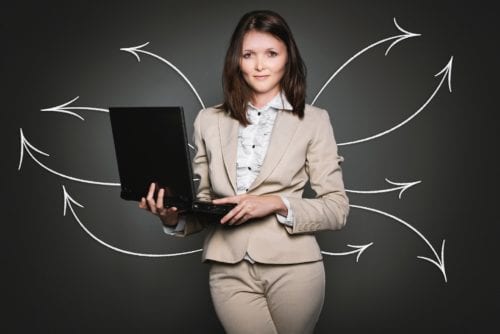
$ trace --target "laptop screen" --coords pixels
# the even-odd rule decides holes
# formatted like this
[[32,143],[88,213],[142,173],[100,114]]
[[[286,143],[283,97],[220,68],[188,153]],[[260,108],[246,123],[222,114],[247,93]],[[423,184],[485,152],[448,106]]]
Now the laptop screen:
[[174,203],[178,200],[190,202],[194,197],[194,193],[190,157],[183,111],[182,107],[110,107],[109,111],[121,186],[121,195],[122,199],[140,201],[141,197],[146,197],[151,182],[155,182],[161,187],[169,189]]

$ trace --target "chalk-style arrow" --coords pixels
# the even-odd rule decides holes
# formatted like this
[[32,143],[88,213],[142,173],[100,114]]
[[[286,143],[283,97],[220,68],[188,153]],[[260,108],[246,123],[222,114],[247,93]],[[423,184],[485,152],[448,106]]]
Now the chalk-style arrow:
[[422,256],[418,256],[416,257],[430,262],[439,268],[442,273],[444,277],[445,282],[447,282],[447,278],[445,269],[444,254],[445,241],[444,238],[441,247],[441,256],[439,256],[435,249],[431,244],[424,236],[424,235],[411,225],[403,220],[395,216],[385,212],[375,209],[367,207],[350,204],[350,207],[360,209],[377,213],[383,215],[392,219],[402,224],[410,229],[418,235],[429,247],[432,251],[435,257],[435,259],[430,258]]
[[355,144],[368,141],[385,135],[395,130],[404,125],[410,121],[420,113],[430,102],[435,96],[445,81],[449,82],[448,83],[448,88],[450,93],[452,92],[451,83],[451,74],[453,59],[452,55],[447,64],[441,71],[434,75],[436,76],[443,75],[439,83],[431,95],[419,109],[413,114],[404,121],[389,129],[374,135],[361,139],[349,142],[339,143],[338,146],[343,146]]
[[[108,109],[101,108],[87,107],[69,107],[67,106],[79,99],[79,95],[73,99],[69,101],[58,106],[53,107],[49,108],[41,109],[41,111],[49,111],[63,113],[76,117],[84,121],[84,118],[80,115],[74,112],[70,111],[71,110],[84,110],[99,111],[109,113]],[[189,143],[188,142],[188,147],[194,151],[195,149],[193,145]]]
[[398,198],[401,199],[401,197],[404,191],[405,191],[411,187],[416,185],[422,182],[422,181],[409,182],[403,183],[393,182],[386,178],[385,181],[393,185],[397,186],[397,187],[385,189],[377,190],[351,190],[347,189],[345,190],[346,192],[363,194],[373,194],[391,192],[395,191],[400,190]]
[[73,99],[69,101],[58,106],[53,107],[49,108],[41,109],[41,111],[50,111],[54,112],[65,113],[71,115],[80,119],[84,122],[84,118],[80,115],[74,112],[70,111],[71,110],[87,110],[105,112],[109,112],[109,110],[108,109],[89,107],[80,107],[72,106],[74,107],[69,107],[69,105],[79,99],[79,95]]
[[[81,221],[77,215],[74,209],[72,204],[79,206],[80,208],[84,208],[84,206],[72,198],[67,191],[63,184],[63,196],[64,206],[63,215],[66,216],[68,206],[72,213],[74,218],[85,232],[96,241],[104,246],[109,248],[115,251],[126,254],[131,255],[143,257],[171,257],[178,256],[187,255],[203,251],[203,249],[198,249],[190,251],[175,253],[156,254],[152,253],[142,253],[134,252],[119,248],[111,245],[103,241],[90,232],[86,227]],[[357,253],[356,262],[358,262],[361,255],[367,248],[373,244],[373,242],[365,245],[347,245],[356,250],[345,252],[329,252],[321,251],[321,253],[325,255],[336,256],[343,256]]]
[[67,208],[69,207],[75,219],[86,233],[96,241],[101,244],[113,250],[124,254],[137,256],[144,257],[155,257],[153,258],[162,257],[171,257],[191,254],[203,251],[200,249],[185,252],[175,253],[158,254],[142,253],[128,251],[111,245],[101,240],[88,230],[76,214],[72,204],[74,204],[84,209],[84,206],[79,203],[70,196],[63,184],[63,187],[62,185],[64,197],[64,208],[63,215],[66,216]]
[[391,44],[387,49],[385,53],[386,57],[392,47],[401,41],[410,38],[414,37],[421,36],[421,34],[412,33],[405,30],[399,26],[395,18],[393,18],[394,23],[396,27],[402,34],[386,38],[376,42],[366,47],[354,55],[348,60],[329,78],[316,95],[311,104],[311,105],[315,105],[314,104],[324,90],[337,75],[350,63],[355,59],[369,50],[375,47],[388,41],[395,40]]
[[352,247],[350,248],[355,248],[354,250],[345,252],[331,252],[321,251],[321,253],[325,255],[336,256],[341,256],[353,254],[358,253],[356,257],[356,262],[358,262],[359,258],[364,251],[374,243],[372,241],[371,243],[363,245],[352,245],[348,244],[347,246]]
[[148,42],[141,45],[136,46],[127,48],[119,48],[123,51],[129,52],[135,56],[139,63],[141,60],[138,53],[141,53],[149,55],[157,59],[166,64],[179,74],[189,86],[194,93],[198,99],[203,109],[205,109],[205,105],[194,87],[189,80],[177,67],[167,60],[155,54],[141,49],[146,46],[150,43]]
[[39,165],[43,168],[51,173],[64,178],[74,181],[91,184],[109,186],[120,186],[120,183],[99,182],[77,178],[60,173],[48,167],[39,161],[34,155],[31,150],[37,151],[36,152],[45,156],[50,156],[50,155],[38,149],[31,144],[25,137],[22,128],[20,128],[20,158],[18,168],[19,171],[21,168],[24,156],[25,150],[33,160]]

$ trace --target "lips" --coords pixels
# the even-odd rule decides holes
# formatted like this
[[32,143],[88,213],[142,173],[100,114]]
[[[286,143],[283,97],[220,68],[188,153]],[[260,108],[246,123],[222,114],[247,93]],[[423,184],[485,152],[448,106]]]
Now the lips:
[[270,76],[268,75],[264,75],[262,76],[255,76],[253,77],[257,80],[264,80]]

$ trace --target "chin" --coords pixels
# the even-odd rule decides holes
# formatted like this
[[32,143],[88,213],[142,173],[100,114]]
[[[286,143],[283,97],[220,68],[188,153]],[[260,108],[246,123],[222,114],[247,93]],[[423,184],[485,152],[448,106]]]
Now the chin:
[[263,94],[268,93],[276,89],[276,86],[260,85],[251,85],[252,90],[260,94]]
[[264,94],[268,93],[273,89],[259,88],[253,87],[253,91],[260,94]]

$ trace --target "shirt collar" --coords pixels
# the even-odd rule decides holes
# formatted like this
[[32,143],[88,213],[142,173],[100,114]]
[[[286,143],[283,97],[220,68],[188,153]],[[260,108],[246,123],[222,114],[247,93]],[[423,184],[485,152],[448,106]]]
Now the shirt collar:
[[261,108],[257,108],[251,104],[251,102],[248,103],[249,106],[256,110],[265,110],[271,107],[277,110],[293,110],[292,106],[288,101],[283,91],[282,91],[276,95],[272,100],[268,102],[265,106]]

